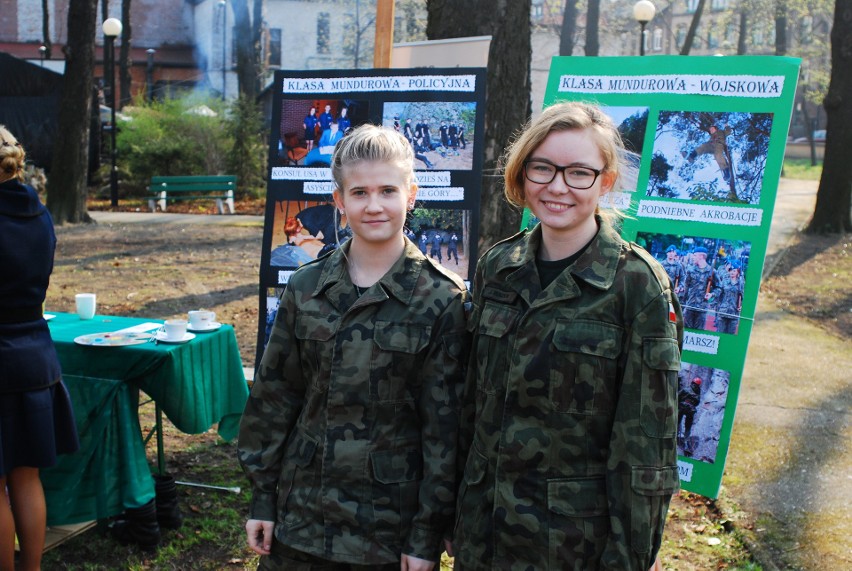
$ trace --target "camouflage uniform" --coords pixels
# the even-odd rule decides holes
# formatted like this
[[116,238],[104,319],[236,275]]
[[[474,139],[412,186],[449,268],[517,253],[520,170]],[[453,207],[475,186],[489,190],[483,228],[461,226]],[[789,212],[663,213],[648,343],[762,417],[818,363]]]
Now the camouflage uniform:
[[683,303],[684,309],[684,326],[688,328],[697,329],[705,329],[706,307],[706,303],[705,296],[707,292],[708,283],[711,283],[715,274],[711,265],[707,264],[703,269],[699,268],[697,264],[693,264],[686,269],[686,277],[684,283],[684,290],[685,302]]
[[648,571],[657,555],[670,496],[679,487],[676,459],[677,372],[680,366],[681,321],[678,300],[671,294],[668,277],[652,256],[634,244],[627,244],[606,223],[581,257],[542,292],[535,262],[541,239],[540,226],[499,243],[479,260],[474,285],[474,311],[467,326],[474,336],[466,390],[465,419],[476,409],[471,433],[463,420],[460,446],[469,450],[459,495],[454,541],[456,569],[580,570],[609,569]]
[[717,283],[717,287],[713,290],[714,298],[718,301],[716,323],[717,332],[732,334],[736,332],[741,308],[741,302],[743,294],[743,281],[739,276],[735,283],[729,276],[723,281]]
[[467,354],[469,350],[464,307],[468,294],[461,279],[424,257],[408,239],[402,256],[382,279],[359,297],[347,271],[344,256],[348,245],[295,271],[282,297],[277,317],[240,425],[238,457],[253,487],[249,518],[276,522],[275,536],[282,544],[329,560],[368,565],[398,562],[402,553],[437,562],[453,522],[456,492],[457,433]]
[[668,275],[674,288],[679,289],[684,287],[686,273],[682,263],[679,261],[669,262],[666,258],[660,263]]

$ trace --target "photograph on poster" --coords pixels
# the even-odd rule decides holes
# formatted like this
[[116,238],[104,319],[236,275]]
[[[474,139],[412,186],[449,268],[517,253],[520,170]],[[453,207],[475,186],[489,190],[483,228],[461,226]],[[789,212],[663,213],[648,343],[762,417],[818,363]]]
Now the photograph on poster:
[[730,371],[683,362],[678,379],[677,455],[711,464],[715,462],[722,424],[724,419],[730,379]]
[[399,131],[409,140],[415,152],[415,169],[471,170],[473,166],[474,147],[481,142],[481,137],[477,138],[474,132],[476,120],[476,102],[438,102],[385,102],[383,109],[383,125]]
[[621,158],[620,175],[617,187],[610,192],[633,192],[637,190],[638,176],[649,115],[649,107],[602,106],[601,109],[611,118],[618,129],[624,143],[625,151]]
[[774,115],[768,113],[660,111],[657,124],[646,196],[685,200],[694,200],[741,204],[759,204],[761,191]]
[[746,273],[752,244],[747,241],[718,238],[639,232],[636,237],[636,242],[654,256],[663,266],[670,278],[675,292],[682,306],[685,328],[737,335],[742,307]]
[[[268,342],[272,327],[276,317],[279,305],[281,295],[284,290],[283,286],[279,288],[271,287],[266,289],[265,310],[265,320],[264,337],[262,341],[262,346],[264,349]],[[259,352],[262,353],[262,348]]]
[[356,100],[316,99],[282,100],[277,157],[277,163],[270,166],[329,166],[332,151],[336,142],[355,126],[368,122],[368,102]]
[[330,197],[327,201],[282,200],[274,202],[274,211],[271,234],[270,267],[297,268],[336,248],[351,236],[345,217],[340,216]]
[[470,240],[469,235],[469,230],[471,226],[471,211],[465,210],[431,209],[416,207],[410,214],[404,231],[407,237],[417,245],[422,253],[457,274],[464,279],[469,279]]

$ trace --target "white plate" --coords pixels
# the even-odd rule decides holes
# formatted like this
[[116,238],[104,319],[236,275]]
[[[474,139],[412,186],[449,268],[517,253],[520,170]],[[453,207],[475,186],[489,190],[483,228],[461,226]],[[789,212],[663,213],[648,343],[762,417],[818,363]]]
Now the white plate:
[[217,330],[222,327],[222,324],[218,322],[210,322],[207,327],[197,328],[192,327],[192,324],[188,325],[188,330],[195,332],[209,332]]
[[81,345],[93,346],[114,347],[143,344],[151,341],[151,334],[147,333],[131,332],[105,332],[83,335],[74,338],[74,342]]
[[46,320],[50,320],[55,318],[57,316],[54,314],[45,313],[42,317]]
[[169,343],[174,343],[178,344],[187,342],[195,338],[195,334],[187,332],[182,339],[178,340],[172,340],[167,338],[165,331],[158,331],[156,334],[156,339],[158,342]]

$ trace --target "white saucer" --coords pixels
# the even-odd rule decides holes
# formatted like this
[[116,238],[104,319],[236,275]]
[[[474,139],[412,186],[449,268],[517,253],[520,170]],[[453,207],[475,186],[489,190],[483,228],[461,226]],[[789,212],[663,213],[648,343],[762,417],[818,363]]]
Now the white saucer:
[[178,340],[171,340],[167,338],[165,331],[158,331],[156,334],[156,339],[158,342],[169,343],[174,343],[178,344],[187,342],[195,338],[195,334],[187,332],[182,339]]
[[191,324],[187,326],[189,331],[198,332],[209,332],[217,330],[222,327],[222,324],[218,322],[210,322],[206,327],[198,328],[194,328]]

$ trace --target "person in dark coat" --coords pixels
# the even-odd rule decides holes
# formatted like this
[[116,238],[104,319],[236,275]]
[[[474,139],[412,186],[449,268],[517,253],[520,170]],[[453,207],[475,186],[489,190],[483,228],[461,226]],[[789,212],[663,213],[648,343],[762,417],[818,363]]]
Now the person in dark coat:
[[442,264],[442,253],[441,249],[442,239],[440,232],[436,231],[432,236],[431,241],[430,257],[434,259],[437,257],[438,262]]
[[73,411],[68,393],[61,379],[60,364],[42,310],[52,269],[56,242],[52,219],[33,188],[22,183],[26,152],[15,137],[4,127],[0,125],[0,257],[5,275],[0,282],[0,490],[8,490],[9,501],[0,501],[0,569],[15,569],[14,541],[7,540],[17,535],[21,551],[17,569],[39,569],[46,532],[46,505],[38,470],[55,465],[57,454],[74,452],[79,446]]
[[308,114],[303,121],[304,135],[307,150],[311,151],[313,148],[316,136],[316,127],[318,123],[318,118],[316,114],[316,108],[312,106]]

